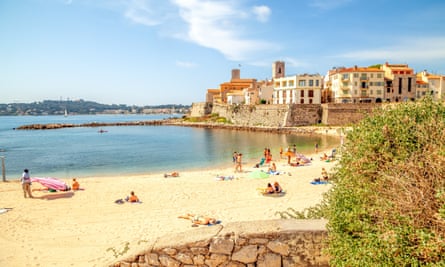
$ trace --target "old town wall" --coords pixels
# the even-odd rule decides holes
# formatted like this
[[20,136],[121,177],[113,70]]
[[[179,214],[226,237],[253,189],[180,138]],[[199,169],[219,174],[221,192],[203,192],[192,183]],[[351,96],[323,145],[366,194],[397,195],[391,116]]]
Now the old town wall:
[[328,104],[303,104],[281,105],[236,105],[214,104],[211,113],[217,114],[221,117],[224,117],[235,125],[250,126],[283,127],[308,126],[322,123],[326,125],[336,125],[334,126],[349,125],[358,122],[375,109],[381,107],[380,104],[371,103],[349,104],[342,104],[330,103]]
[[325,242],[327,238],[326,221],[322,220],[272,220],[268,221],[237,222],[224,225],[220,224],[210,227],[204,226],[182,233],[164,237],[148,244],[139,252],[113,262],[108,266],[121,267],[149,267],[154,266],[177,267],[206,266],[210,267],[243,266],[250,267],[254,266],[261,267],[320,266],[329,266],[329,258],[324,254]]

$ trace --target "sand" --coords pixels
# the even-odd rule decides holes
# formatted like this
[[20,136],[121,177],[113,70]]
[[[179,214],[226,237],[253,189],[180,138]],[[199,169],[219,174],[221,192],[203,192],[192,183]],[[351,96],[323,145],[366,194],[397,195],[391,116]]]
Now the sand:
[[[129,177],[88,177],[78,179],[83,190],[74,192],[61,192],[33,191],[35,199],[24,198],[20,183],[16,180],[4,182],[0,182],[1,201],[0,208],[13,208],[7,212],[0,214],[0,221],[2,232],[0,239],[0,266],[104,266],[115,259],[115,254],[124,251],[126,246],[131,249],[125,255],[140,250],[144,243],[167,234],[183,232],[193,229],[189,220],[176,218],[180,215],[188,213],[203,214],[220,219],[223,226],[226,222],[277,219],[281,217],[277,213],[291,207],[297,210],[301,210],[319,203],[324,192],[328,191],[331,185],[313,185],[309,183],[315,178],[321,176],[321,168],[325,167],[329,171],[335,166],[335,162],[324,162],[318,157],[327,150],[316,155],[306,155],[313,158],[312,164],[308,166],[292,167],[287,164],[287,159],[275,159],[278,170],[286,173],[263,179],[254,179],[249,177],[250,173],[258,169],[253,167],[256,162],[243,162],[243,172],[235,173],[232,164],[226,168],[181,172],[179,177],[164,178],[163,173],[140,175]],[[278,181],[286,191],[285,197],[265,197],[257,192],[257,188],[265,187],[267,183]],[[143,203],[137,204],[125,203],[121,205],[115,204],[115,200],[126,197],[133,190]],[[218,181],[214,178],[218,175],[234,175],[235,179],[227,181]],[[32,189],[42,189],[41,184],[33,183]],[[71,177],[63,179],[71,185]],[[266,171],[268,167],[259,168]]]

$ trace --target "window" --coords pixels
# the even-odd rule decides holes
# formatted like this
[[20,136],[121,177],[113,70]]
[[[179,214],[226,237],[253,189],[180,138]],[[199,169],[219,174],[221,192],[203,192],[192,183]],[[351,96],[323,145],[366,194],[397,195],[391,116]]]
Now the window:
[[349,74],[343,74],[342,77],[342,79],[349,79]]
[[300,103],[303,104],[304,104],[304,99],[300,99]]
[[304,90],[300,90],[300,97],[302,97],[303,99],[304,95]]
[[283,81],[283,85],[281,86],[286,87],[287,87],[287,81]]
[[379,97],[380,96],[382,95],[382,90],[377,90],[376,93]]
[[319,80],[316,80],[315,82],[317,87],[319,87]]
[[358,78],[359,76],[359,74],[358,73],[354,73],[354,78]]
[[294,81],[292,80],[289,81],[289,86],[292,87],[294,86]]
[[309,97],[314,97],[314,91],[313,90],[309,90],[308,93],[309,93]]
[[299,80],[298,83],[299,86],[302,87],[306,86],[306,81],[304,80]]
[[312,87],[314,85],[313,80],[309,80],[309,86]]
[[377,78],[382,78],[382,74],[380,72],[378,75],[377,73]]

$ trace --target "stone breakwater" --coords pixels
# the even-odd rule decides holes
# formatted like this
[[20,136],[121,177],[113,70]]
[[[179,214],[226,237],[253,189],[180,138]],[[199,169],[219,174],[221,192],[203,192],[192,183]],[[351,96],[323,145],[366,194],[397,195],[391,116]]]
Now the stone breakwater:
[[118,126],[130,126],[159,125],[163,125],[165,121],[159,120],[154,120],[152,121],[143,121],[121,122],[112,122],[108,123],[102,122],[95,122],[79,124],[61,123],[38,124],[22,125],[14,129],[16,130],[46,130],[66,128],[81,127],[95,127]]
[[336,136],[345,135],[348,127],[316,126],[283,127],[252,126],[219,123],[197,122],[187,122],[181,119],[166,119],[162,120],[140,121],[102,123],[100,122],[95,122],[80,124],[66,124],[62,123],[38,124],[22,125],[14,130],[46,130],[79,127],[96,127],[119,126],[174,126],[191,127],[213,129],[221,129],[241,131],[262,132],[266,132],[284,134],[305,134],[309,135],[316,134],[323,134]]
[[208,227],[204,226],[190,231],[161,238],[150,244],[145,244],[145,249],[141,247],[141,251],[132,255],[107,265],[111,267],[125,267],[140,266],[149,267],[153,266],[172,267],[189,267],[193,266],[220,267],[232,266],[237,267],[271,267],[312,266],[329,266],[329,257],[322,252],[326,245],[327,236],[326,221],[322,220],[272,220],[268,221],[236,222],[225,225],[219,225]]

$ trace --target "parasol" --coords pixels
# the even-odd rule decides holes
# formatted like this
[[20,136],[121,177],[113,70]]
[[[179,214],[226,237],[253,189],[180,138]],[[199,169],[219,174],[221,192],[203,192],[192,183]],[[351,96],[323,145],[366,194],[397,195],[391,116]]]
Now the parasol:
[[31,182],[37,182],[46,187],[50,189],[52,189],[62,191],[66,190],[68,188],[67,184],[63,181],[56,178],[48,177],[43,178],[37,177],[32,177],[31,180]]

